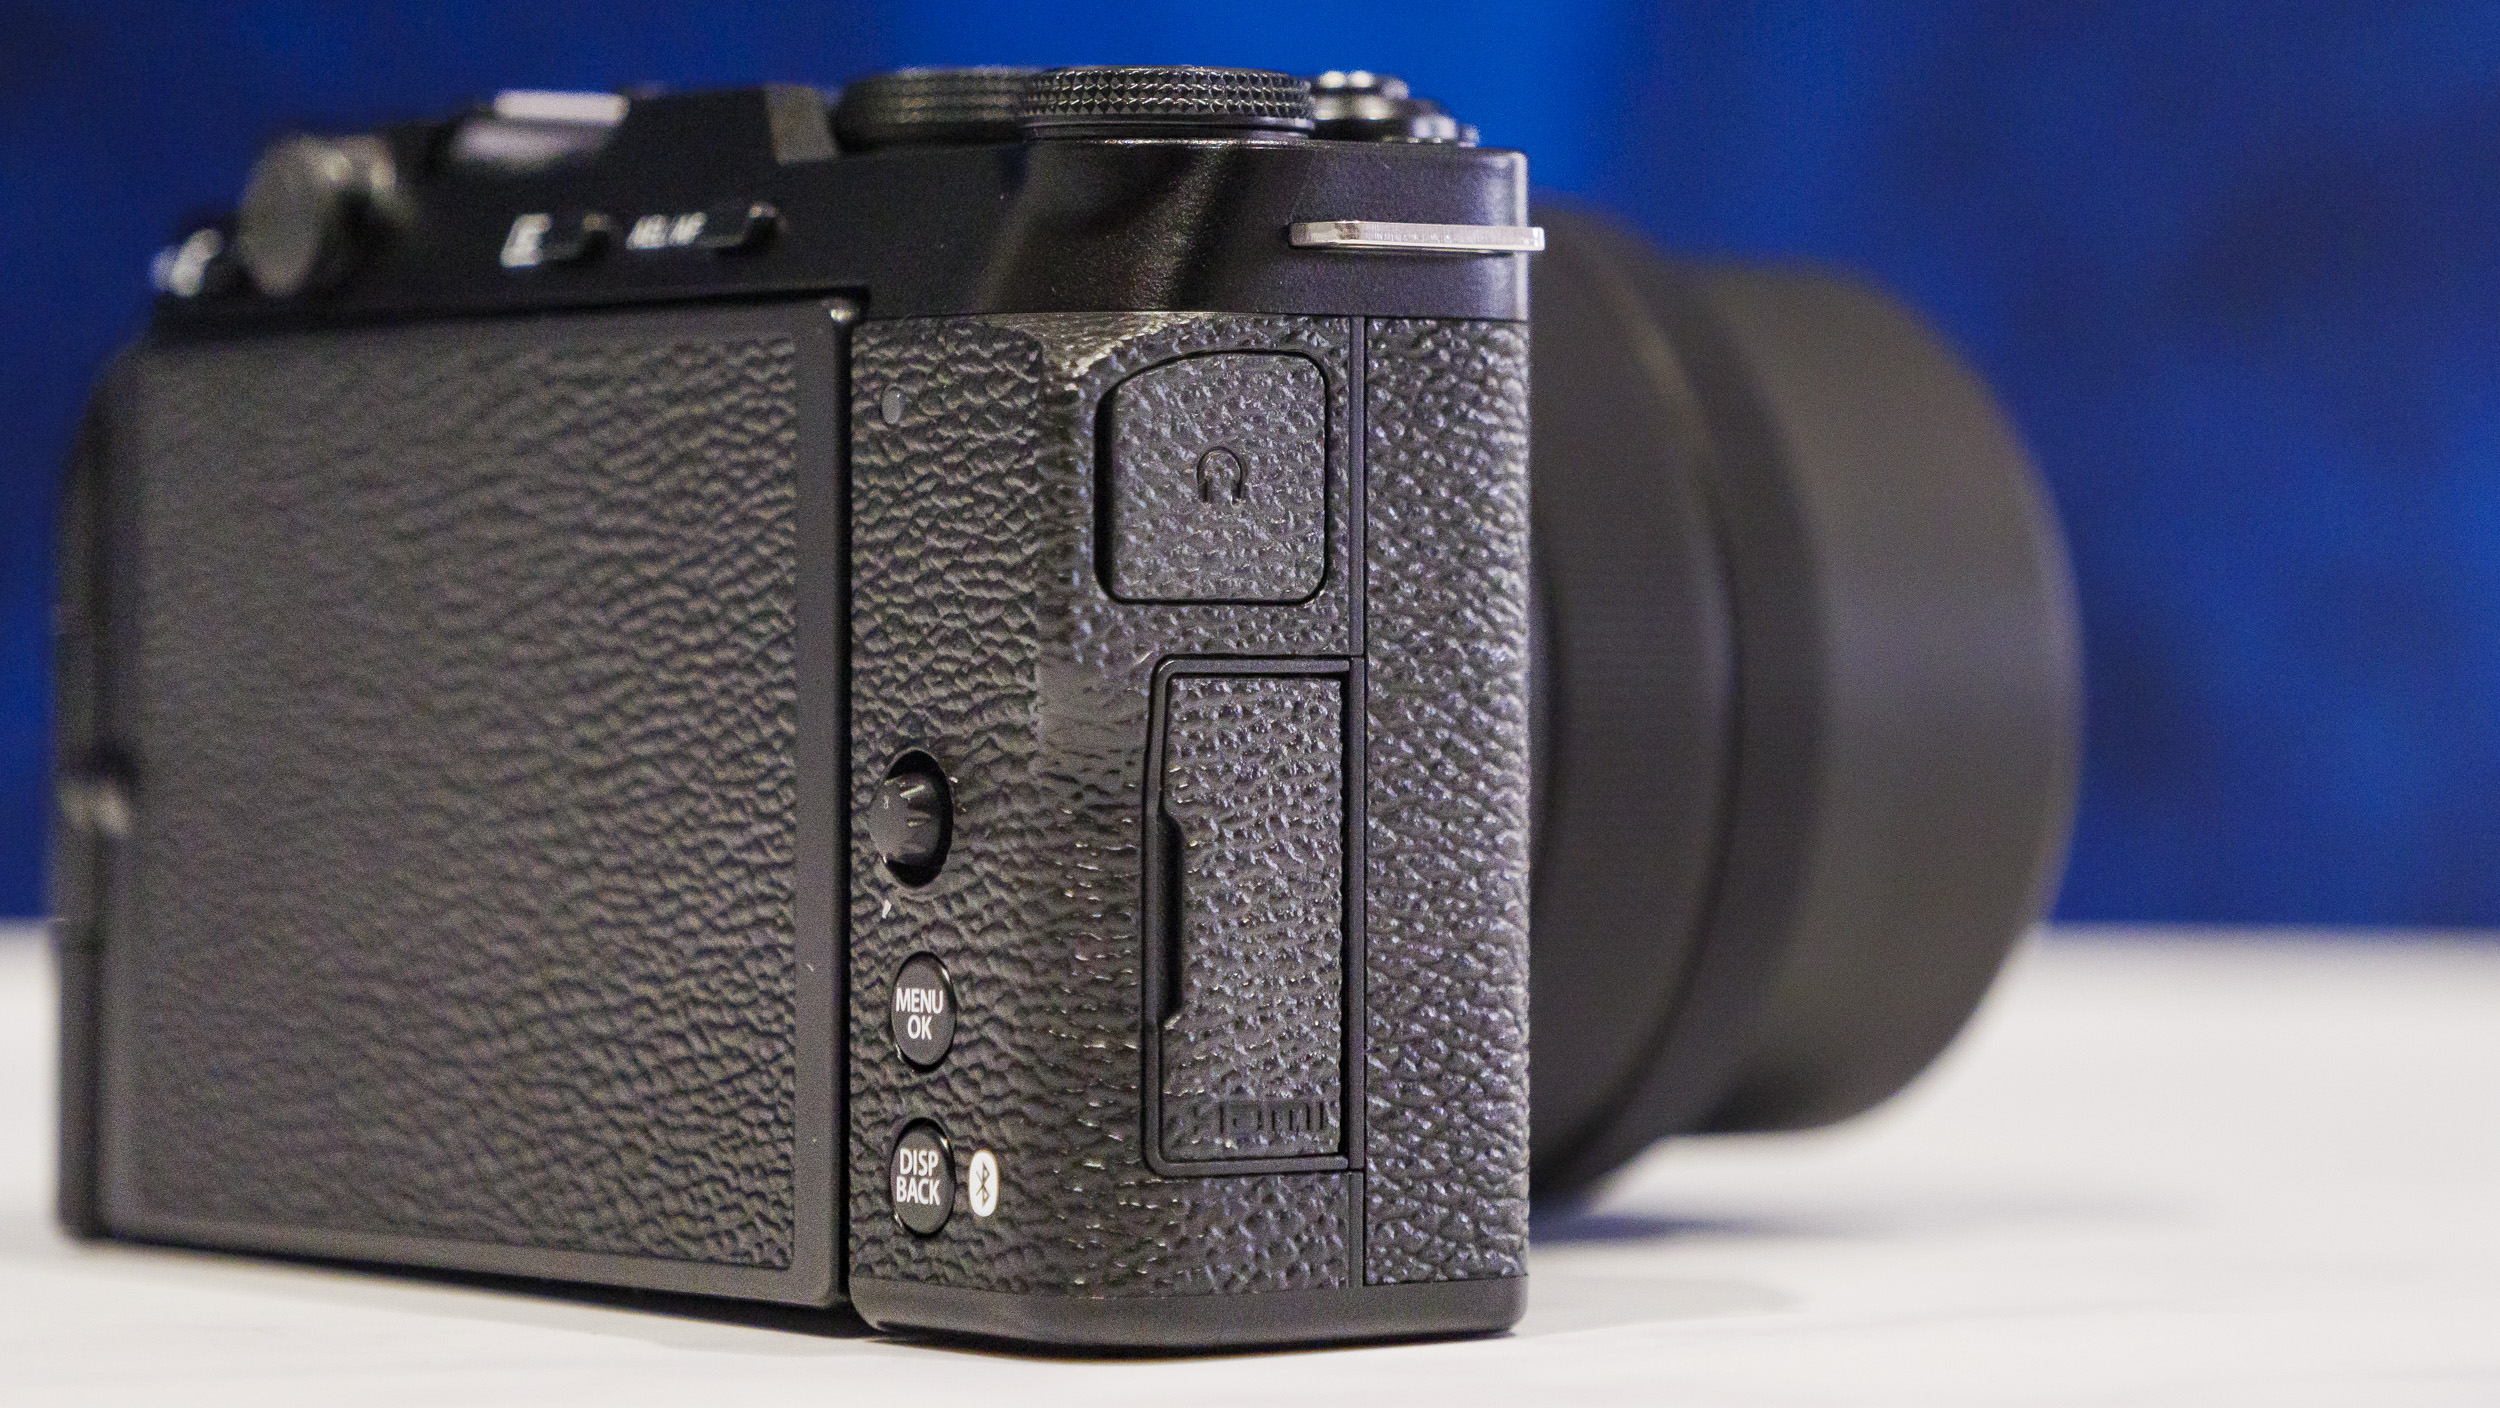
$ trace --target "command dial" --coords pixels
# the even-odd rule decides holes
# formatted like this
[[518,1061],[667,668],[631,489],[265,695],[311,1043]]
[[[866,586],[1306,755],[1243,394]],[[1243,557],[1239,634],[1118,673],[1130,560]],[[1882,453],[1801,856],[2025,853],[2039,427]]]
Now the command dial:
[[831,115],[836,139],[843,152],[852,153],[902,146],[983,144],[1014,141],[1018,136],[1017,115],[1025,87],[1034,70],[1022,68],[905,69],[857,80],[844,88]]
[[1178,66],[1056,68],[1034,78],[1024,92],[1019,118],[1026,135],[1037,138],[1295,138],[1309,134],[1313,123],[1309,85],[1299,78],[1269,71]]

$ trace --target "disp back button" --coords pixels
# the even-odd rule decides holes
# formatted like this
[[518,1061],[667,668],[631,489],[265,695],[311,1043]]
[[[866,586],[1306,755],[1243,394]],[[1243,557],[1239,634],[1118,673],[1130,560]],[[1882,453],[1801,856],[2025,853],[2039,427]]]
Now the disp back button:
[[898,1223],[917,1235],[928,1236],[939,1232],[950,1218],[955,1196],[955,1182],[949,1145],[940,1129],[933,1122],[921,1121],[910,1125],[896,1144],[892,1158],[889,1184]]

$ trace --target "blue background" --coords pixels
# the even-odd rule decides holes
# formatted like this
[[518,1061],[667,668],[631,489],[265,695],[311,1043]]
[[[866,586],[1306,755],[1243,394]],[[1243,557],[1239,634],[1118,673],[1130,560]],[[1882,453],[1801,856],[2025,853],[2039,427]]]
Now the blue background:
[[2085,797],[2061,913],[2069,918],[2459,925],[2500,923],[2500,8],[2377,4],[2222,11],[2178,4],[1717,6],[1263,3],[1059,7],[962,1],[854,7],[547,2],[508,10],[451,0],[400,11],[329,4],[55,3],[0,5],[0,733],[0,913],[35,913],[40,902],[49,516],[56,476],[85,384],[144,317],[146,260],[185,216],[229,204],[259,143],[284,126],[432,115],[503,86],[731,85],[771,77],[821,83],[900,63],[1210,62],[1303,71],[1359,64],[1401,72],[1502,144],[1527,149],[1540,184],[1595,201],[1682,250],[1853,265],[1929,312],[2006,397],[2050,477],[2081,575],[2090,687]]

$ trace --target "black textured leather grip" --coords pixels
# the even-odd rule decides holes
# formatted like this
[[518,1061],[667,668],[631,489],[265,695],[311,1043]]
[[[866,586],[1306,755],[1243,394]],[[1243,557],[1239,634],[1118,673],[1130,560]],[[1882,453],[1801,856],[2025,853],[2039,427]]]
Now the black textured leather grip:
[[[1116,1299],[1478,1280],[1523,1275],[1526,1244],[1527,597],[1526,330],[1516,324],[1215,316],[1056,315],[869,324],[857,339],[853,392],[853,815],[864,817],[872,783],[904,749],[929,749],[956,780],[958,833],[945,873],[921,889],[894,883],[853,828],[851,1269],[854,1299],[875,1319],[891,1286]],[[1141,800],[1152,676],[1158,662],[1213,657],[1366,659],[1361,1057],[1346,1171],[1158,1176],[1142,1153],[1142,1031]],[[1294,604],[1115,602],[1093,572],[1105,398],[1128,377],[1179,358],[1245,350],[1306,357],[1325,376],[1328,564],[1317,593]],[[988,1150],[1003,1172],[996,1210],[917,1237],[892,1219],[883,1180],[894,1132],[922,1117],[943,1122],[960,1158]],[[926,950],[950,964],[963,1015],[951,1057],[925,1073],[902,1061],[886,1036],[886,984],[909,955]],[[1193,992],[1200,1033],[1229,1003],[1245,1047],[1259,1043],[1261,987]]]
[[[837,323],[815,305],[727,314],[600,316],[142,350],[127,367],[113,412],[114,560],[129,647],[110,692],[136,775],[136,809],[105,934],[103,1204],[113,1231],[187,1240],[822,1302],[833,1293],[827,1136],[835,1113],[830,1032],[830,835],[831,730],[829,563],[802,567],[802,542],[831,526],[830,445]],[[802,628],[812,573],[819,619]]]
[[1370,1088],[1367,1277],[1373,1283],[1522,1276],[1527,1240],[1528,956],[1528,328],[1519,324],[1384,319],[1370,325],[1366,387],[1368,518]]

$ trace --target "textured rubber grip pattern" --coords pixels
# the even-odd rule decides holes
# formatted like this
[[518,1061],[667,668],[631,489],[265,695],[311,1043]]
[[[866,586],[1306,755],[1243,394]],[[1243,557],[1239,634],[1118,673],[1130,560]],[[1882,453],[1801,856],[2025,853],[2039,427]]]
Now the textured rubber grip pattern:
[[[1093,569],[1098,411],[1113,385],[1143,368],[1203,351],[1284,350],[1311,358],[1328,379],[1330,540],[1347,542],[1346,321],[1187,315],[1058,315],[867,323],[853,346],[852,1271],[855,1277],[1051,1295],[1132,1296],[1303,1289],[1359,1284],[1350,1176],[1337,1172],[1161,1179],[1143,1161],[1141,852],[1150,678],[1169,655],[1345,656],[1353,647],[1350,582],[1341,549],[1317,595],[1295,606],[1120,604],[1105,595]],[[869,783],[905,748],[926,747],[956,779],[955,844],[942,874],[919,890],[896,884],[865,848]],[[896,1225],[882,1188],[889,1143],[904,1119],[939,1120],[961,1159],[985,1147],[999,1160],[1002,1192],[992,1217],[958,1212],[939,1237],[916,1238]],[[899,1058],[883,1028],[892,972],[922,949],[948,963],[960,1003],[954,1050],[936,1071],[915,1072]],[[1211,1011],[1266,998],[1257,993],[1206,992]]]
[[1368,1280],[1379,1283],[1515,1276],[1525,1274],[1528,1158],[1528,668],[1527,329],[1510,323],[1387,321],[1371,324],[1368,361],[1369,641],[1369,1141]]
[[1102,420],[1108,458],[1103,575],[1111,594],[1125,600],[1296,601],[1317,590],[1325,567],[1325,434],[1328,400],[1323,374],[1305,358],[1272,355],[1214,355],[1184,359],[1129,378],[1112,393]]
[[[1524,1270],[1526,1218],[1526,340],[1515,324],[1374,323],[1368,364],[1373,506],[1356,520],[1354,326],[1346,320],[1195,315],[1056,315],[869,323],[853,343],[850,1271],[856,1279],[1054,1296],[1194,1295],[1515,1276]],[[1369,1097],[1345,1111],[1356,1172],[1159,1177],[1144,1160],[1140,884],[1149,691],[1157,663],[1177,657],[1340,658],[1363,653],[1359,565],[1368,561],[1372,668],[1391,677],[1370,692],[1371,808],[1368,920],[1382,935],[1368,961]],[[1292,605],[1125,603],[1110,599],[1095,572],[1100,410],[1112,387],[1148,366],[1219,350],[1305,355],[1327,380],[1327,570],[1316,595]],[[955,778],[956,841],[943,872],[924,888],[901,886],[874,860],[863,824],[875,779],[908,748],[927,748]],[[893,1138],[911,1118],[940,1121],[961,1161],[989,1149],[1002,1170],[996,1211],[982,1218],[961,1207],[939,1236],[918,1238],[895,1224],[883,1185]],[[954,1051],[935,1071],[909,1068],[885,1032],[892,974],[924,949],[948,963],[960,1003]],[[1193,994],[1239,1029],[1207,1040],[1255,1048],[1271,992],[1263,980]]]
[[1160,810],[1177,832],[1178,1005],[1161,1032],[1161,1154],[1171,1160],[1338,1153],[1341,1147],[1344,1033],[1345,681],[1341,678],[1180,677],[1169,682]]
[[124,423],[136,508],[138,777],[133,922],[111,936],[115,1217],[201,1239],[296,1245],[307,1230],[772,1268],[793,1259],[798,1092],[793,936],[797,370],[794,339],[759,315],[707,335],[672,317],[577,319],[571,339],[515,324],[273,340],[138,357]]

